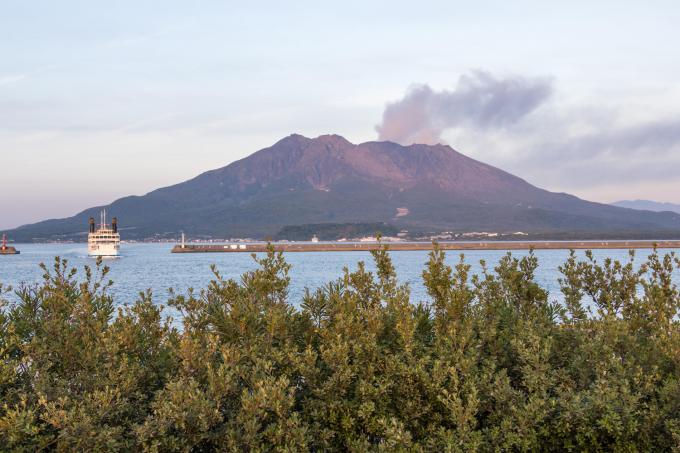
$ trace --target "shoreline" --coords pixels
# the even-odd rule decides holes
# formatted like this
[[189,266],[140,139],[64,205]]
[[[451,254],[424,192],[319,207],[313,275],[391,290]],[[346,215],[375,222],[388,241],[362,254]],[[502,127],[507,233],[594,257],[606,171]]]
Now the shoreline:
[[[442,242],[438,243],[440,250],[558,250],[581,249],[650,249],[655,247],[664,249],[673,248],[680,248],[680,240],[662,240],[658,241],[644,240],[611,240],[609,241],[486,241],[464,242]],[[335,252],[368,251],[377,250],[386,245],[389,251],[428,251],[433,249],[433,242],[386,242],[380,243],[374,242],[358,243],[336,242],[321,242],[317,243],[271,243],[276,252]],[[268,243],[251,243],[193,244],[176,245],[172,248],[171,253],[238,253],[267,252]]]

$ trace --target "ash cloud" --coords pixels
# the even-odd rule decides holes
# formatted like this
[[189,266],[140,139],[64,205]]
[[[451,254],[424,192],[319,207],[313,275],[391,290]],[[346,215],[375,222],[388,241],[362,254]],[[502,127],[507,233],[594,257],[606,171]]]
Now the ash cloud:
[[445,130],[461,126],[466,126],[481,129],[504,128],[520,120],[540,106],[551,96],[553,89],[551,80],[546,78],[528,78],[519,76],[499,78],[488,72],[477,70],[460,77],[454,91],[435,91],[428,84],[414,86],[407,92],[403,99],[387,105],[383,114],[382,123],[376,126],[380,140],[388,140],[402,144],[421,143],[429,144],[444,143],[441,135]]
[[[380,138],[406,145],[413,143],[443,144],[442,133],[455,137],[455,148],[473,157],[522,177],[532,183],[550,190],[565,191],[589,198],[601,199],[646,198],[678,202],[680,155],[680,116],[677,112],[661,115],[631,110],[625,103],[625,98],[606,99],[602,105],[594,103],[579,106],[564,104],[550,99],[556,91],[550,78],[498,77],[483,71],[475,71],[462,76],[453,90],[436,91],[427,85],[414,86],[399,100],[386,106],[381,123],[376,128]],[[621,105],[612,109],[611,101]]]

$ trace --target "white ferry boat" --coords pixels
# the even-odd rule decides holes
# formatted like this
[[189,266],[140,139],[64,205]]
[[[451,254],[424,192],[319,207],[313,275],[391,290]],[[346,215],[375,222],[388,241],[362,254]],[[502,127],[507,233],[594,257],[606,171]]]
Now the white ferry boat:
[[118,230],[117,220],[114,216],[110,226],[106,224],[106,210],[101,211],[101,222],[97,228],[93,217],[89,218],[88,251],[88,255],[93,256],[101,256],[106,257],[119,255],[120,243],[120,237]]

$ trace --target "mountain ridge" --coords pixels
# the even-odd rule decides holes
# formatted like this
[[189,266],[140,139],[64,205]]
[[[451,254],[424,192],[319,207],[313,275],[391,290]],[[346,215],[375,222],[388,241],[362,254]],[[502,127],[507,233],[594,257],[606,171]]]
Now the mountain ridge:
[[672,212],[680,213],[680,204],[665,202],[660,202],[649,200],[637,199],[635,200],[623,200],[611,203],[614,206],[627,208],[641,210],[645,210],[657,212],[669,211]]
[[123,197],[106,206],[89,208],[70,218],[50,220],[23,226],[10,232],[16,240],[79,240],[84,238],[87,218],[103,207],[119,218],[122,234],[131,240],[158,237],[176,238],[182,230],[193,237],[216,238],[242,237],[261,238],[276,235],[284,226],[331,223],[337,224],[383,222],[408,231],[525,231],[538,234],[574,232],[605,233],[626,231],[653,232],[667,235],[680,230],[680,214],[643,212],[582,200],[569,194],[549,192],[505,171],[471,158],[446,145],[401,145],[391,142],[371,141],[355,145],[339,135],[324,135],[314,138],[292,134],[263,149],[223,167],[207,171],[183,182],[154,190],[142,196]]

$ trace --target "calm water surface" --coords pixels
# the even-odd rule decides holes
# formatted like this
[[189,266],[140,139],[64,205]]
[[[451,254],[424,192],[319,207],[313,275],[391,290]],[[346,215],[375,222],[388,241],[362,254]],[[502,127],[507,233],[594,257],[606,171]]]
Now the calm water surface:
[[[184,292],[189,288],[200,289],[206,287],[212,276],[209,266],[214,263],[225,278],[238,278],[243,272],[257,267],[249,253],[177,254],[170,254],[171,244],[121,244],[121,258],[105,260],[106,264],[111,268],[110,277],[114,282],[113,291],[117,303],[122,304],[134,302],[140,292],[150,288],[157,303],[166,303],[169,287],[178,292]],[[83,265],[95,263],[93,259],[86,256],[86,244],[18,244],[21,255],[0,256],[0,283],[17,287],[22,284],[32,284],[40,281],[42,273],[38,265],[43,262],[51,264],[56,255],[68,260],[70,265],[78,268],[81,276]],[[341,276],[345,266],[354,271],[358,261],[366,261],[368,269],[374,269],[370,254],[366,252],[308,252],[286,254],[285,258],[292,266],[291,273],[290,301],[296,306],[300,303],[305,287],[315,288]],[[402,251],[391,254],[400,281],[410,285],[413,301],[428,301],[421,275],[428,258],[428,251]],[[550,291],[551,298],[560,299],[558,267],[568,258],[568,250],[541,250],[534,252],[540,261],[536,278],[539,283]],[[473,272],[480,272],[479,260],[484,259],[491,267],[507,252],[501,251],[465,251],[466,261],[473,266]],[[601,260],[607,257],[623,260],[628,260],[628,252],[624,250],[595,250],[594,255]],[[446,259],[451,266],[458,262],[459,253],[449,251]],[[642,261],[652,250],[637,250],[637,261]],[[514,256],[524,256],[528,252],[514,251]],[[680,275],[676,274],[676,282],[680,282]]]

